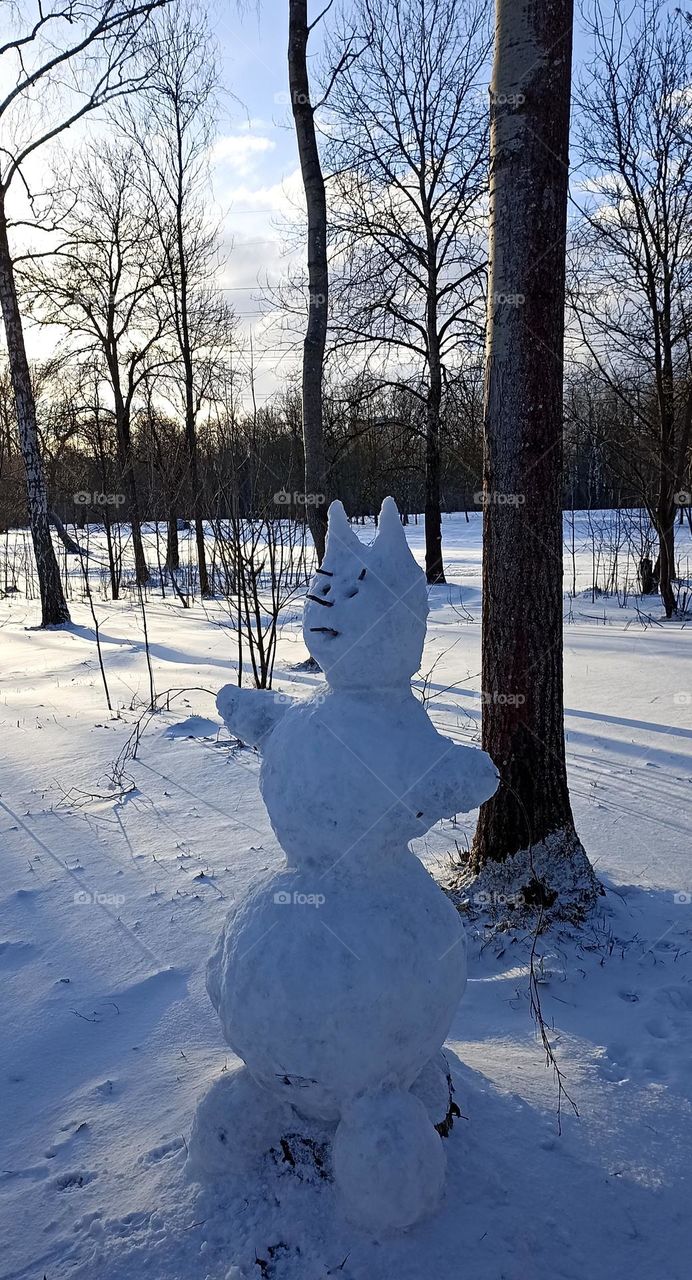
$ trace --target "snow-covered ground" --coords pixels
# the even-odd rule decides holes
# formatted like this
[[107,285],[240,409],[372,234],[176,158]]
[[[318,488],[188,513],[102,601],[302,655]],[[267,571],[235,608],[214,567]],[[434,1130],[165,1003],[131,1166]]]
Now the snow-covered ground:
[[[135,787],[123,795],[110,789],[111,770],[150,695],[140,612],[129,602],[96,601],[108,684],[119,715],[106,711],[89,607],[73,600],[73,625],[46,633],[36,629],[37,606],[14,596],[1,601],[0,950],[0,1180],[1,1280],[250,1280],[428,1280],[584,1280],[684,1280],[692,1254],[690,1154],[692,1143],[692,627],[661,621],[659,604],[624,591],[629,569],[621,549],[616,597],[591,596],[594,551],[605,539],[578,516],[572,557],[570,518],[565,519],[565,587],[576,573],[577,596],[565,598],[566,731],[572,795],[579,833],[607,889],[600,911],[578,940],[545,939],[538,947],[539,989],[556,1056],[579,1118],[563,1099],[561,1136],[556,1119],[557,1092],[530,1015],[528,988],[529,939],[469,937],[469,983],[448,1043],[461,1116],[446,1143],[449,1167],[445,1205],[434,1218],[398,1238],[373,1239],[342,1220],[331,1183],[302,1181],[281,1163],[240,1184],[197,1187],[184,1176],[185,1149],[196,1101],[232,1060],[204,988],[204,966],[226,912],[259,868],[275,865],[280,856],[257,791],[257,755],[233,749],[213,707],[216,690],[234,677],[236,644],[221,604],[183,609],[174,598],[149,597],[147,619],[156,690],[185,689],[144,725],[136,760],[125,765]],[[423,672],[430,713],[442,732],[469,743],[479,735],[481,517],[448,516],[443,525],[450,586],[433,589]],[[284,614],[274,685],[282,693],[306,694],[322,677],[290,669],[304,658],[298,598]],[[434,828],[418,851],[432,870],[471,837],[475,815]],[[422,558],[422,525],[407,528],[412,548]],[[681,568],[692,558],[690,539],[679,529]],[[598,581],[608,576],[602,551]]]

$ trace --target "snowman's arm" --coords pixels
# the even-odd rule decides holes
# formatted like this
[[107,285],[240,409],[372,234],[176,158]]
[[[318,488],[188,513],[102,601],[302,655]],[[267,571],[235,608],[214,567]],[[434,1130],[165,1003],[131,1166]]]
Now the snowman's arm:
[[444,739],[447,745],[437,764],[432,767],[422,783],[434,795],[433,804],[441,817],[452,817],[458,813],[470,811],[478,807],[493,795],[499,785],[499,775],[490,757],[479,748],[453,744]]
[[261,750],[266,739],[282,718],[294,700],[269,690],[245,689],[232,685],[225,685],[218,694],[216,701],[217,708],[230,732],[246,744]]

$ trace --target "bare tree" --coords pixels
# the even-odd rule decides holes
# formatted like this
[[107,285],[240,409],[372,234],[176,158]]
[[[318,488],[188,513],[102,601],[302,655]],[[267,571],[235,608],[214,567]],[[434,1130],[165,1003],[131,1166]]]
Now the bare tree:
[[23,179],[25,162],[43,146],[110,99],[136,91],[143,78],[138,60],[141,37],[153,11],[169,0],[37,0],[22,6],[11,6],[7,33],[0,44],[0,121],[3,143],[0,153],[0,297],[17,413],[20,444],[25,468],[32,539],[40,588],[43,626],[70,620],[50,533],[47,495],[40,455],[35,408],[15,276],[9,229],[8,194],[18,175]]
[[441,460],[440,437],[443,384],[455,363],[482,349],[487,169],[487,103],[480,87],[487,65],[489,42],[486,4],[467,0],[358,0],[345,31],[333,46],[332,61],[358,39],[360,54],[343,65],[330,93],[326,156],[330,170],[331,237],[334,255],[331,323],[337,345],[360,355],[381,378],[405,379],[421,405],[425,446],[425,504],[426,572],[429,583],[444,582],[441,530]]
[[498,766],[501,784],[496,795],[482,806],[471,855],[476,870],[518,856],[511,866],[521,878],[518,882],[538,905],[552,904],[559,890],[585,908],[593,899],[595,879],[574,827],[567,784],[563,719],[562,622],[562,400],[565,260],[573,0],[498,0],[495,55],[491,92],[490,266],[485,419],[482,653],[482,745]]
[[328,302],[327,217],[325,187],[317,142],[307,63],[308,38],[313,27],[308,23],[307,0],[289,0],[289,28],[288,61],[289,89],[307,210],[308,260],[308,318],[303,347],[302,390],[302,414],[305,469],[305,491],[309,525],[319,562],[324,555],[326,535],[326,509],[327,475],[323,431],[322,381],[327,330]]
[[132,435],[133,414],[137,395],[156,362],[162,366],[171,360],[164,342],[168,321],[167,311],[160,294],[165,268],[160,242],[150,222],[148,203],[142,196],[142,177],[137,152],[109,142],[87,150],[79,163],[71,163],[70,174],[61,184],[61,240],[47,258],[32,258],[22,271],[35,317],[42,323],[63,328],[67,350],[82,356],[86,352],[99,357],[102,375],[112,398],[123,484],[129,507],[137,583],[146,584],[149,576],[141,535],[141,518]]
[[126,104],[125,123],[131,138],[139,142],[145,159],[151,214],[165,254],[165,293],[170,306],[172,331],[183,371],[180,386],[195,530],[201,596],[211,595],[207,568],[197,442],[197,420],[211,372],[210,352],[219,351],[230,338],[232,319],[214,287],[218,263],[218,235],[208,216],[208,156],[215,129],[214,107],[218,81],[215,52],[203,13],[189,9],[166,12],[152,28],[148,52],[152,67],[146,92]]
[[641,500],[646,505],[658,539],[660,593],[668,618],[675,614],[675,517],[688,461],[692,427],[692,111],[688,92],[692,75],[692,29],[678,14],[666,12],[658,0],[636,0],[624,6],[617,0],[606,7],[596,0],[590,24],[594,52],[584,73],[577,100],[579,146],[588,181],[580,187],[582,222],[575,236],[576,283],[572,298],[579,328],[598,377],[624,402],[641,437],[641,447],[633,453],[630,439],[624,438],[621,456],[625,473],[639,481]]

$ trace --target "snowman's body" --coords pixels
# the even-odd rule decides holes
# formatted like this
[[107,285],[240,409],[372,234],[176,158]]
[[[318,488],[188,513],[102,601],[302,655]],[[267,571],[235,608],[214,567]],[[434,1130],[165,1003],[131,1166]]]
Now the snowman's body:
[[372,1225],[406,1226],[432,1207],[441,1189],[444,1165],[440,1140],[419,1101],[408,1092],[443,1044],[466,982],[464,933],[457,912],[407,846],[442,817],[475,807],[495,791],[497,774],[485,753],[456,745],[438,734],[409,686],[422,654],[427,608],[425,581],[409,550],[392,499],[384,501],[377,541],[368,549],[351,530],[339,504],[332,504],[326,557],[313,582],[305,609],[304,636],[327,678],[327,690],[302,703],[278,702],[272,694],[225,687],[217,705],[232,732],[263,751],[260,786],[273,826],[286,855],[286,866],[259,878],[229,918],[208,966],[208,988],[228,1041],[259,1085],[306,1116],[340,1121],[333,1149],[336,1178],[352,1216]]

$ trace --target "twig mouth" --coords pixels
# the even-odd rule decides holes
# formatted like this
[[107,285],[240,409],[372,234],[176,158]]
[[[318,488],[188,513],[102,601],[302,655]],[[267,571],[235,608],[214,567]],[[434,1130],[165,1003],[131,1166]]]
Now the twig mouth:
[[308,593],[306,598],[325,607],[333,607],[334,601],[329,601],[318,596]]
[[337,638],[340,634],[337,630],[327,627],[313,627],[309,629],[312,633],[313,632],[319,633],[331,636],[333,638]]

